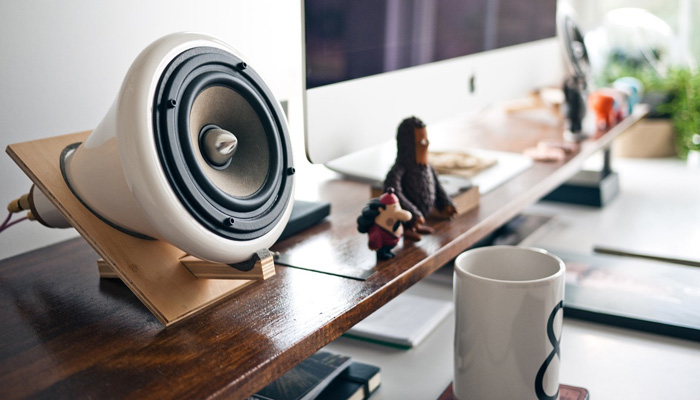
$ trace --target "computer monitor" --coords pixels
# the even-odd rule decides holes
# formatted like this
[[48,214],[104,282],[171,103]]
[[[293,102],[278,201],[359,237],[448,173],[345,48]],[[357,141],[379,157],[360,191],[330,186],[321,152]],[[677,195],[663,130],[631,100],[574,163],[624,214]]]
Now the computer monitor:
[[533,90],[548,86],[561,86],[564,76],[561,52],[556,39],[556,0],[303,0],[305,63],[305,107],[306,153],[311,163],[321,163],[348,176],[372,180],[382,179],[393,163],[396,128],[405,117],[416,116],[426,123],[430,132],[442,121],[475,113],[487,106],[503,100],[527,96]]

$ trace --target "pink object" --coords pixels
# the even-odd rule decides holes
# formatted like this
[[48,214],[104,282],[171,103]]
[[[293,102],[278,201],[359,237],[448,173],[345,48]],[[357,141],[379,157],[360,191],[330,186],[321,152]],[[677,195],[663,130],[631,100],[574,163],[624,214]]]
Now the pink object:
[[555,147],[543,142],[540,142],[537,147],[533,147],[529,148],[524,151],[524,155],[531,158],[536,161],[551,162],[563,161],[566,156],[566,150],[560,147]]

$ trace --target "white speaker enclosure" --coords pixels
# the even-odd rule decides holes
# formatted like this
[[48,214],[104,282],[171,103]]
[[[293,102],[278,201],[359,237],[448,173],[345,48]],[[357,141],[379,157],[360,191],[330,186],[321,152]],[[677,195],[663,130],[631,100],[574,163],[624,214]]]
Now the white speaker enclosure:
[[[261,79],[237,51],[218,39],[196,33],[178,33],[161,38],[142,51],[128,71],[115,101],[102,121],[81,145],[64,150],[62,167],[66,181],[76,196],[95,214],[116,228],[135,236],[163,240],[194,256],[215,262],[231,264],[248,260],[257,250],[269,248],[279,238],[289,219],[293,201],[294,171],[286,118],[279,103]],[[240,60],[238,64],[224,67],[236,69],[237,79],[251,80],[256,103],[271,120],[272,131],[266,130],[271,149],[279,153],[279,162],[271,166],[259,193],[273,181],[276,185],[264,200],[267,205],[249,212],[243,211],[227,216],[225,207],[205,195],[196,194],[195,207],[206,207],[222,214],[221,221],[202,219],[183,198],[190,196],[175,185],[163,161],[163,147],[156,139],[158,113],[169,106],[156,95],[170,69],[183,54],[196,54],[208,51],[230,60]],[[185,168],[183,180],[197,184],[195,175]],[[256,198],[255,194],[238,196],[244,202]],[[236,223],[241,223],[247,227],[238,232]],[[268,149],[258,149],[266,158]],[[238,198],[224,193],[224,197]]]

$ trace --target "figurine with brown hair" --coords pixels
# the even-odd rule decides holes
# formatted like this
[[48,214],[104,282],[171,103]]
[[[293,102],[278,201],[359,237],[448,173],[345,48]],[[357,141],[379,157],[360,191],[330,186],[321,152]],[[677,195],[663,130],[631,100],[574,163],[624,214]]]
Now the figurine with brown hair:
[[384,182],[384,188],[393,187],[403,209],[409,211],[413,217],[406,225],[405,237],[415,240],[421,240],[421,234],[431,233],[435,231],[425,224],[425,218],[434,207],[449,218],[457,212],[454,204],[441,185],[434,169],[428,162],[428,142],[426,125],[419,119],[415,117],[410,117],[401,122],[397,132],[397,155],[395,163],[387,175]]
[[403,228],[402,223],[409,221],[412,217],[410,213],[402,209],[393,188],[389,188],[381,197],[372,199],[363,209],[362,213],[357,219],[357,228],[359,232],[368,234],[368,245],[370,249],[376,251],[377,260],[386,260],[395,257],[391,250],[396,246],[403,235]]

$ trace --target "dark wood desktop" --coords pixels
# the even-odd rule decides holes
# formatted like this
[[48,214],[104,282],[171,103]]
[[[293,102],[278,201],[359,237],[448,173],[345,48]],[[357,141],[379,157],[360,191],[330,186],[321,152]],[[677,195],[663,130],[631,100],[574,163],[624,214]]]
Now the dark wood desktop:
[[[96,263],[98,255],[80,238],[0,261],[0,398],[131,398],[135,399],[246,398],[426,276],[439,268],[578,172],[586,158],[609,145],[615,137],[642,117],[645,110],[640,110],[597,140],[584,142],[579,151],[560,163],[538,163],[482,197],[478,208],[448,221],[431,221],[437,232],[418,242],[404,242],[396,248],[397,258],[377,264],[375,273],[363,281],[277,265],[277,276],[254,284],[208,310],[165,328],[124,285],[116,279],[99,279]],[[363,265],[374,262],[375,253],[367,249],[366,237],[356,232],[355,220],[369,196],[370,185],[345,180],[329,172],[315,174],[316,166],[300,171],[298,179],[307,179],[303,186],[318,188],[318,198],[331,202],[331,216],[322,223],[276,244],[273,250],[320,264]],[[542,124],[527,118],[517,116],[472,123],[456,143],[517,153],[543,139],[561,139],[562,124]]]

